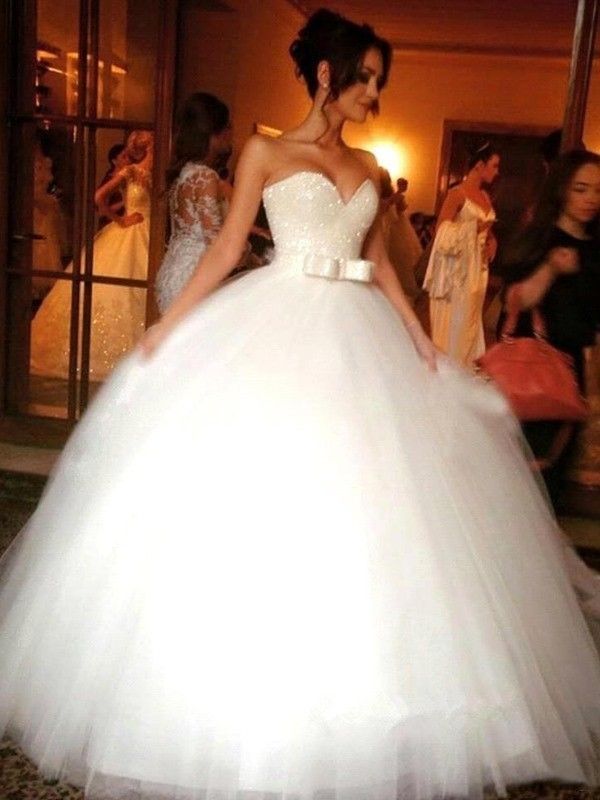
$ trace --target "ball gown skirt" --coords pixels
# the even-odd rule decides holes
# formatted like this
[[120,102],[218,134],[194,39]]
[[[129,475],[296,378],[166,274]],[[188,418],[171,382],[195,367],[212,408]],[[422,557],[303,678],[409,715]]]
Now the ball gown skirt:
[[[132,349],[145,331],[146,289],[97,282],[92,289],[90,356],[90,380],[104,381],[121,357]],[[109,223],[95,236],[93,248],[93,274],[109,278],[125,278],[145,280],[147,276],[149,243],[149,196],[146,190],[137,183],[128,183],[126,193],[128,214],[138,211],[144,216],[143,221],[124,228],[115,222]],[[71,315],[72,285],[70,280],[57,280],[32,320],[31,335],[31,373],[47,377],[67,379],[69,372],[70,329]],[[82,252],[81,269],[83,273],[86,253]],[[81,319],[83,306],[81,306],[79,342],[81,342]],[[74,266],[70,263],[65,272],[72,272]]]
[[4,559],[0,607],[0,721],[45,773],[87,786],[88,797],[208,799],[274,797],[349,800],[417,800],[480,796],[483,788],[547,778],[592,782],[598,779],[600,731],[600,661],[569,581],[556,525],[525,460],[517,425],[497,391],[442,358],[437,372],[428,372],[389,302],[373,284],[303,274],[303,251],[332,251],[354,258],[377,208],[377,194],[369,181],[345,204],[325,177],[302,171],[265,190],[265,200],[279,250],[272,264],[227,284],[194,310],[149,361],[134,351],[117,368],[69,440],[37,511]]

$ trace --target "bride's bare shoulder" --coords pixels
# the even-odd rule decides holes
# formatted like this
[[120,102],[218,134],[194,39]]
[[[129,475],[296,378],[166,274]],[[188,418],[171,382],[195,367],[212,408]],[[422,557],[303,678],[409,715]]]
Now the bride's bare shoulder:
[[370,151],[359,148],[351,148],[352,154],[360,161],[361,161],[368,172],[370,177],[379,185],[379,180],[378,163],[376,157]]
[[368,150],[360,148],[349,148],[353,154],[371,168],[377,168],[377,162],[376,158],[372,152]]
[[241,156],[246,159],[257,160],[268,158],[272,149],[272,143],[277,140],[259,133],[255,133],[246,141],[242,150]]
[[271,172],[275,163],[284,158],[287,152],[286,143],[280,138],[276,138],[257,133],[251,136],[245,144],[240,158],[247,162],[252,162],[257,166],[264,170],[266,168]]

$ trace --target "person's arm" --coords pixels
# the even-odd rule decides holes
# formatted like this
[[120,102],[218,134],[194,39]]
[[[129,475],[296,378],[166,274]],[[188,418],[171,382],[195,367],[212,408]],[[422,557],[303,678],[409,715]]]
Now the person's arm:
[[465,199],[463,193],[457,189],[453,189],[448,192],[439,213],[436,224],[436,233],[443,222],[452,222],[462,207]]
[[558,276],[576,272],[579,266],[577,250],[567,247],[556,247],[549,251],[546,257],[530,275],[522,280],[510,286],[506,294],[507,303],[511,301],[518,305],[519,310],[529,310],[540,304],[546,294]]
[[140,344],[142,351],[148,355],[157,349],[172,329],[221,283],[236,266],[245,249],[247,237],[255,218],[260,203],[262,191],[268,174],[268,145],[261,136],[255,135],[246,144],[238,162],[236,173],[236,182],[229,211],[222,228],[213,243],[204,251],[194,273],[184,289],[159,322],[147,331]]
[[96,190],[94,197],[95,204],[100,215],[109,219],[122,227],[128,227],[143,221],[143,215],[138,212],[128,215],[120,216],[114,206],[109,205],[107,201],[111,193],[119,187],[126,179],[126,167],[125,170],[121,170]]
[[[430,369],[435,370],[437,352],[435,347],[424,331],[415,313],[402,288],[396,273],[389,259],[385,248],[380,215],[378,215],[367,237],[363,251],[364,257],[375,263],[375,272],[374,281],[398,313],[414,343],[417,350]],[[373,158],[375,168],[371,165],[371,176],[379,191],[377,163]]]
[[205,245],[210,245],[218,236],[223,226],[223,217],[221,205],[219,201],[222,196],[222,182],[215,171],[204,165],[198,165],[183,178],[178,181],[175,189],[173,215],[177,226],[182,229],[191,229],[200,224]]

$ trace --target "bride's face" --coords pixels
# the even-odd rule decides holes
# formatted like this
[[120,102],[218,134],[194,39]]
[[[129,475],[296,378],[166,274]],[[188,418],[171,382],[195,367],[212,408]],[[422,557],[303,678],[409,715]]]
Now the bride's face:
[[365,54],[358,70],[356,82],[341,92],[338,98],[331,104],[336,106],[344,118],[350,121],[361,123],[365,121],[370,110],[372,110],[379,97],[381,84],[383,79],[383,62],[381,54],[378,49],[370,49]]

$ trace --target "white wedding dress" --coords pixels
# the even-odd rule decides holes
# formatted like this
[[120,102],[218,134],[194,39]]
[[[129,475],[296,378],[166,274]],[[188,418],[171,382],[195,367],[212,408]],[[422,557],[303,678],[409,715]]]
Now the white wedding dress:
[[[295,800],[421,800],[480,796],[482,788],[546,778],[590,782],[599,779],[600,662],[570,583],[556,526],[523,456],[517,424],[494,389],[443,359],[435,373],[425,367],[397,315],[377,286],[365,281],[369,265],[356,260],[379,203],[369,179],[345,202],[326,176],[302,170],[265,189],[264,199],[276,245],[274,262],[220,288],[187,318],[149,361],[134,351],[115,370],[70,439],[37,511],[5,558],[0,599],[0,721],[45,772],[87,786],[88,797],[226,800],[274,795]],[[354,275],[355,280],[321,277],[325,273]]]
[[[133,348],[145,330],[146,289],[107,283],[94,283],[92,290],[90,357],[89,373],[91,381],[100,381],[106,378],[120,358]],[[93,272],[95,276],[146,280],[148,268],[150,204],[150,176],[148,171],[135,165],[130,165],[121,171],[125,182],[125,203],[127,215],[139,211],[144,221],[124,228],[114,221],[107,225],[95,236],[93,250]],[[69,374],[70,333],[72,284],[70,280],[57,280],[32,320],[30,369],[32,374],[66,379]],[[81,271],[84,272],[85,254],[83,250],[81,257]],[[74,266],[70,263],[65,272],[72,272]],[[81,325],[78,339],[81,344]]]

